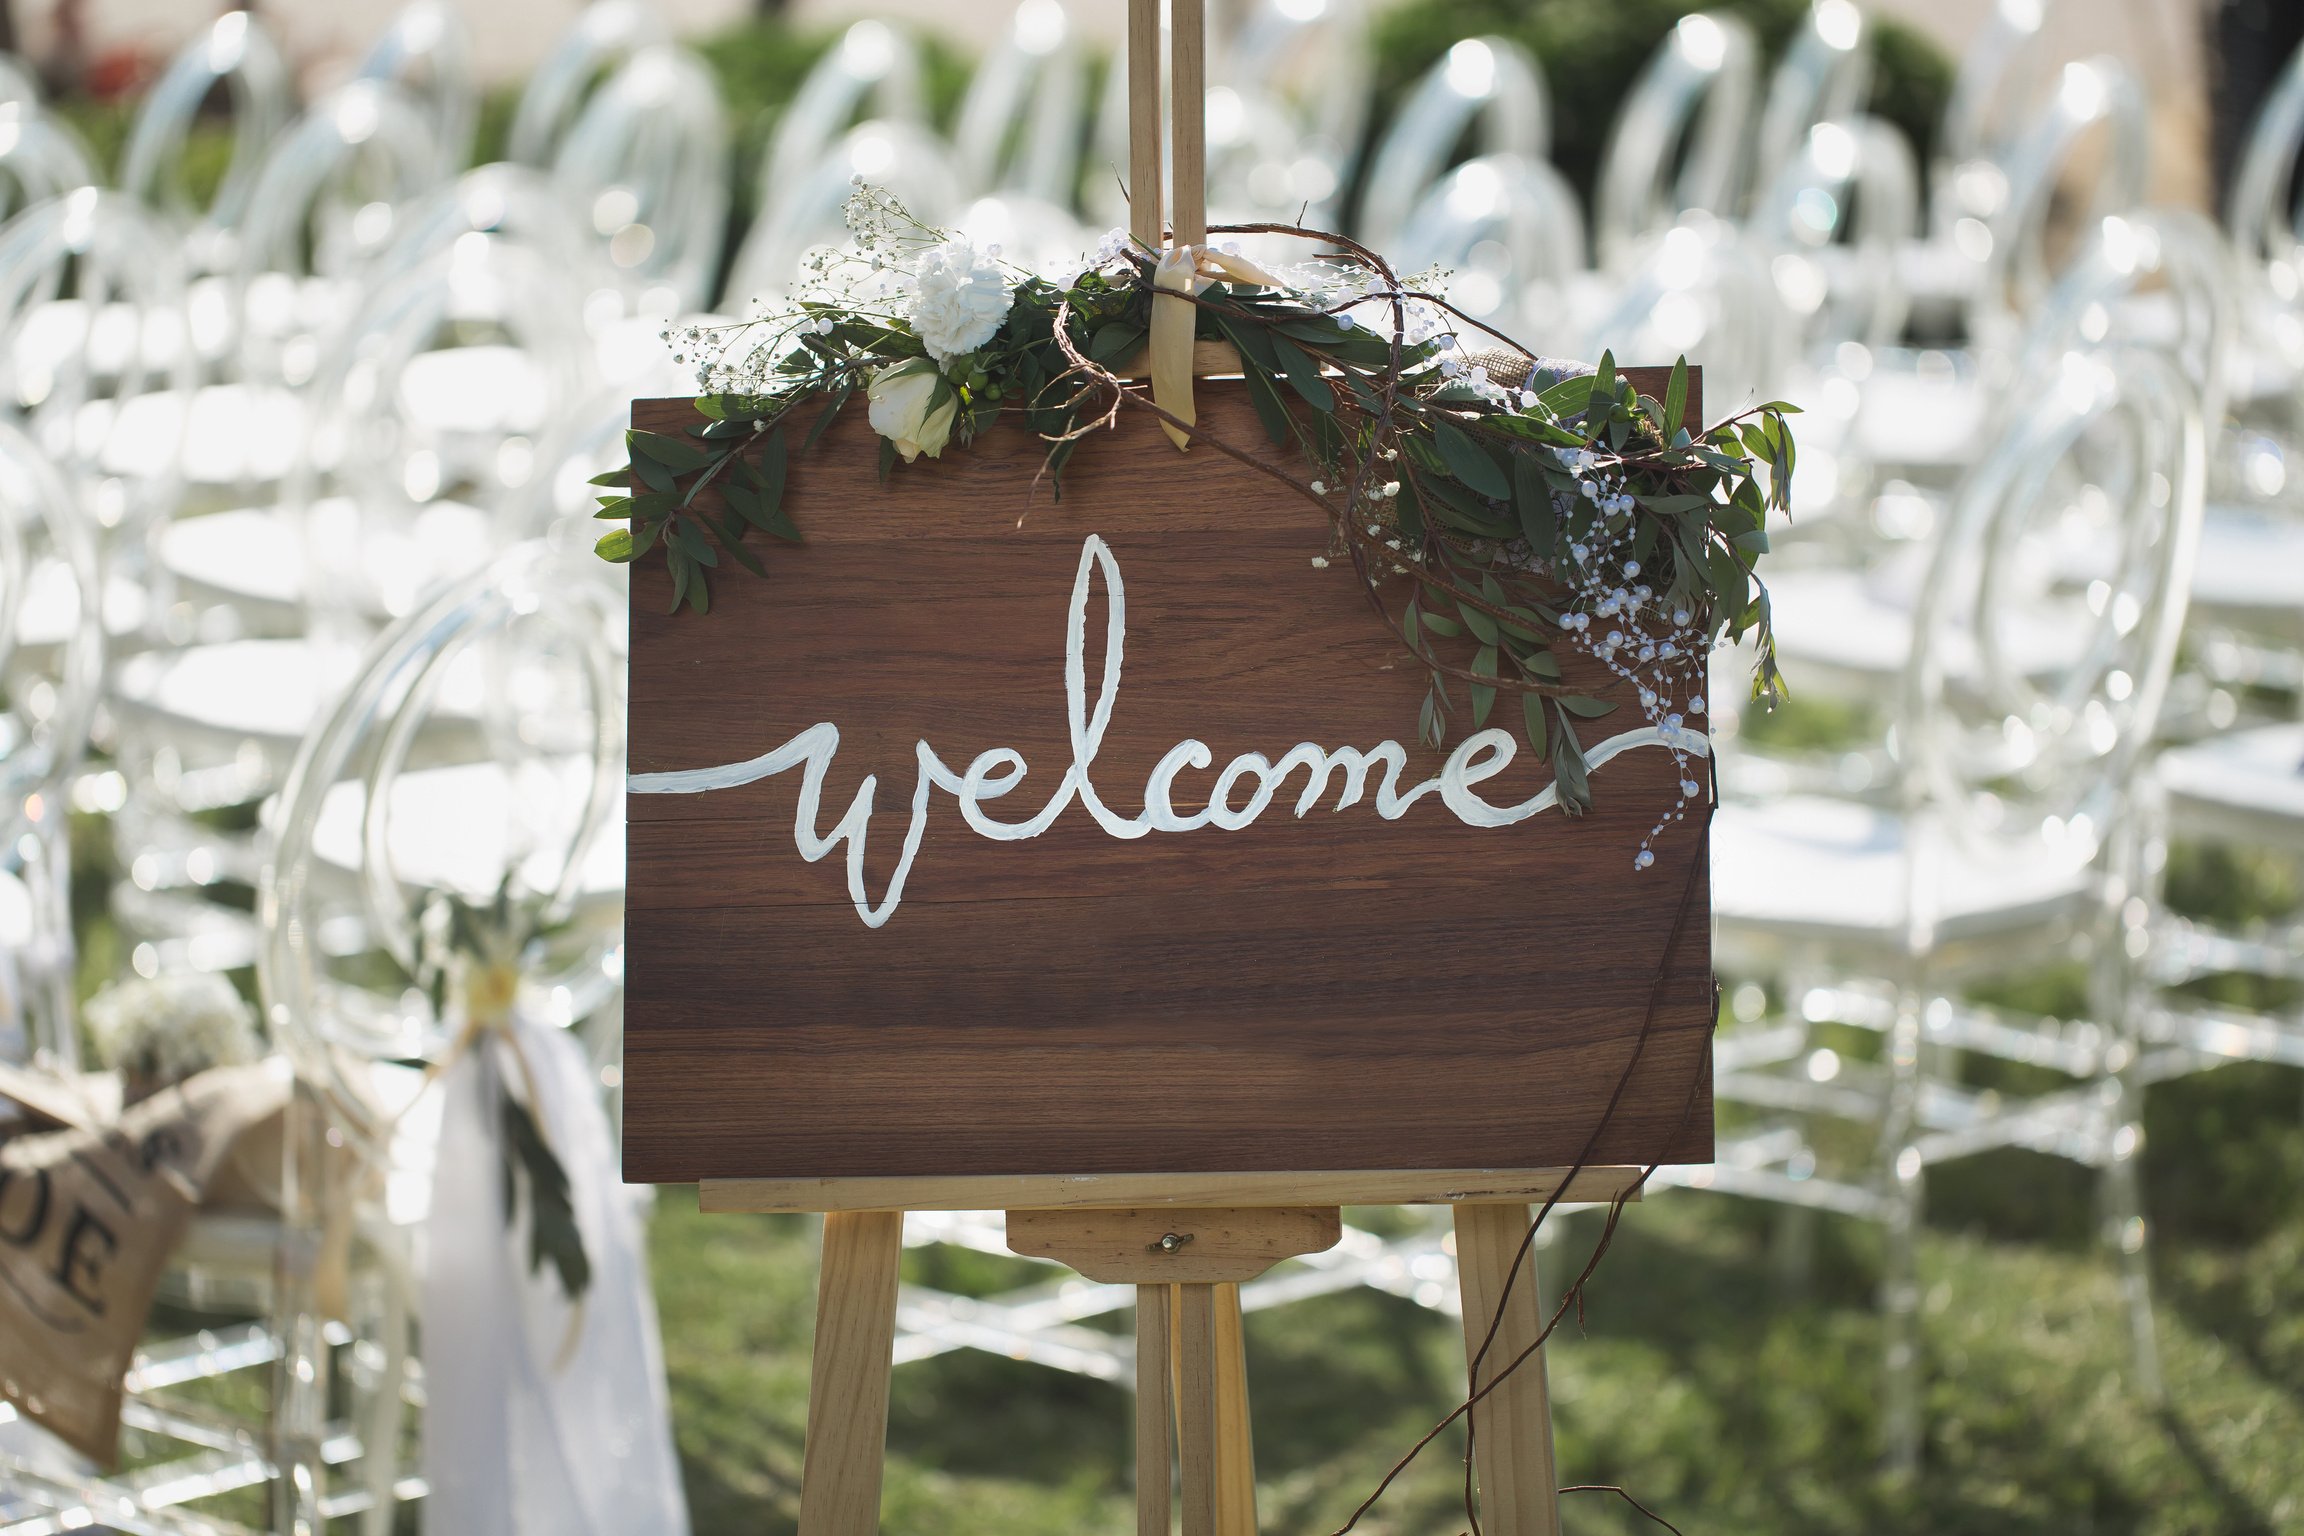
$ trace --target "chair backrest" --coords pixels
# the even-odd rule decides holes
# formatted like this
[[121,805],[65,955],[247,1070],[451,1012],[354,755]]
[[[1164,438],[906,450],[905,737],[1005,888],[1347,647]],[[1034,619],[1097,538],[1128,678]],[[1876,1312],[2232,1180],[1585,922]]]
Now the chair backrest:
[[928,115],[917,48],[906,31],[879,20],[864,20],[849,27],[838,44],[813,67],[778,122],[762,165],[758,199],[759,217],[767,217],[811,181],[824,161],[847,136],[861,114],[879,122],[924,125]]
[[814,246],[848,242],[842,213],[858,176],[896,196],[917,220],[933,227],[948,228],[957,223],[959,179],[943,141],[928,129],[906,122],[875,120],[858,125],[823,154],[808,174],[756,217],[723,286],[721,309],[742,315],[751,302],[786,294],[797,279],[802,256]]
[[670,38],[660,15],[651,0],[594,0],[564,32],[527,79],[507,135],[507,159],[519,164],[548,169],[556,157],[563,137],[581,113],[585,100],[604,76],[610,75],[629,55]]
[[0,215],[98,183],[91,154],[74,130],[30,101],[0,100],[0,171],[13,195],[0,194]]
[[2304,147],[2304,44],[2288,60],[2275,87],[2263,100],[2230,186],[2225,209],[2225,226],[2244,261],[2296,263],[2304,240],[2304,198],[2294,184],[2300,147]]
[[613,266],[634,292],[668,288],[678,310],[700,307],[712,292],[726,227],[729,193],[727,132],[717,87],[709,68],[692,52],[666,43],[636,52],[590,99],[561,143],[552,164],[553,180],[592,221]]
[[438,181],[439,152],[430,116],[416,99],[388,81],[353,79],[313,105],[272,147],[250,195],[235,254],[235,275],[243,284],[261,272],[350,278],[364,268],[392,239],[397,212]]
[[594,354],[582,320],[583,296],[550,258],[508,238],[467,231],[449,247],[371,287],[325,350],[307,392],[305,438],[283,482],[281,504],[304,525],[309,617],[317,631],[361,633],[367,617],[411,612],[439,582],[481,565],[490,555],[491,514],[503,496],[528,480],[536,441],[597,386]]
[[1059,206],[1070,206],[1079,180],[1082,116],[1086,100],[1086,63],[1067,13],[1059,0],[1023,0],[997,44],[979,64],[964,95],[953,133],[954,157],[972,192],[1019,192]]
[[[2155,347],[2175,358],[2198,394],[2202,413],[2212,435],[2222,420],[2240,347],[2235,261],[2215,226],[2202,216],[2186,209],[2154,208],[2103,219],[2029,319],[2013,376],[2019,380],[2044,377],[2066,353],[2110,341]],[[2164,297],[2163,307],[2147,318],[2123,314],[2153,284]]]
[[509,161],[474,167],[451,182],[433,187],[395,216],[392,244],[378,257],[374,270],[384,274],[407,270],[448,249],[462,236],[471,232],[510,238],[538,252],[571,278],[573,286],[586,293],[613,283],[615,276],[589,219],[573,206],[547,171]]
[[[94,538],[64,479],[37,445],[15,425],[0,418],[0,678],[6,681],[6,704],[0,711],[0,862],[9,909],[0,925],[0,1060],[28,1059],[67,1073],[78,1066],[67,790],[86,749],[104,672],[105,639],[101,613],[101,569]],[[19,648],[28,628],[47,644]]]
[[1438,267],[1450,270],[1450,300],[1474,318],[1539,351],[1559,351],[1575,344],[1561,329],[1562,287],[1585,268],[1585,233],[1581,207],[1571,186],[1551,164],[1510,153],[1482,155],[1447,172],[1411,211],[1387,255],[1404,274]]
[[1694,212],[1666,232],[1643,241],[1628,261],[1614,303],[1581,340],[1576,355],[1596,357],[1605,349],[1620,357],[1686,357],[1705,369],[1706,411],[1717,418],[1770,397],[1788,330],[1771,277],[1767,254],[1734,224]]
[[1681,213],[1697,210],[1731,216],[1746,180],[1759,51],[1750,28],[1730,14],[1706,12],[1684,17],[1659,46],[1616,115],[1595,192],[1595,241],[1600,265],[1613,267],[1630,258],[1642,237],[1671,225]]
[[2032,112],[2042,62],[2039,36],[2053,0],[1997,0],[1962,54],[1940,122],[1935,149],[1938,172],[1934,179],[1941,186],[1950,182],[1949,172],[1970,161],[2003,159]]
[[2129,69],[2110,56],[2098,56],[2066,65],[2051,96],[2006,156],[2003,184],[1984,223],[1988,237],[1976,324],[1988,329],[1996,315],[2023,314],[2044,295],[2054,279],[2048,248],[2052,211],[2081,144],[2100,128],[2107,137],[2106,150],[2086,198],[2086,224],[2139,207],[2144,194],[2150,155],[2149,102]]
[[1898,253],[1918,231],[1920,215],[1916,156],[1899,130],[1880,119],[1862,116],[1815,124],[1794,154],[1785,159],[1755,205],[1749,222],[1753,234],[1775,253],[1771,273],[1789,316],[1802,328],[1804,346],[1812,353],[1849,340],[1876,349],[1901,336],[1909,300],[1898,274]]
[[1951,811],[1959,825],[2045,830],[2075,862],[2092,856],[2115,819],[2165,700],[2187,604],[2205,490],[2206,436],[2196,393],[2176,363],[2154,349],[2114,347],[2070,352],[2005,418],[2008,424],[1959,488],[1932,556],[1913,614],[1913,645],[1901,692],[1897,744],[1911,796]]
[[14,413],[64,472],[81,505],[102,529],[119,531],[125,548],[155,518],[173,511],[181,488],[181,452],[194,377],[194,359],[185,324],[179,243],[147,208],[119,193],[87,187],[27,209],[0,227],[0,409]]
[[[439,1058],[450,1045],[440,1019],[410,986],[424,970],[426,897],[441,888],[480,902],[501,885],[538,905],[545,926],[594,909],[556,960],[532,959],[531,977],[570,1022],[612,994],[619,971],[621,878],[613,868],[624,771],[622,668],[611,641],[624,625],[624,591],[588,552],[576,560],[536,543],[515,548],[377,635],[344,697],[299,748],[270,823],[258,897],[258,978],[269,1027],[308,1081],[333,1090],[353,1134],[381,1137],[388,1128],[366,1113],[365,1061]],[[461,694],[480,716],[482,755],[419,772],[411,757],[431,737],[445,700]],[[400,976],[381,990],[355,987],[330,965],[349,950],[384,958]]]
[[357,77],[396,85],[421,106],[435,149],[433,180],[446,180],[464,169],[471,152],[479,108],[478,87],[472,71],[470,36],[459,11],[445,0],[412,0],[396,14],[359,64]]
[[1521,45],[1499,36],[1460,40],[1420,81],[1394,119],[1372,161],[1359,221],[1362,239],[1377,250],[1390,250],[1405,232],[1411,212],[1449,168],[1459,141],[1477,124],[1479,153],[1517,155],[1530,162],[1545,162],[1549,152],[1550,111],[1548,90],[1538,61]]
[[1853,0],[1814,0],[1774,72],[1757,131],[1756,168],[1759,185],[1765,187],[1791,157],[1800,152],[1815,125],[1851,117],[1863,110],[1870,87],[1872,62],[1867,23]]
[[1294,119],[1298,151],[1320,161],[1339,188],[1349,183],[1362,140],[1372,97],[1373,56],[1368,42],[1370,7],[1366,0],[1261,0],[1211,63],[1211,80],[1246,95],[1281,103]]
[[[132,126],[120,171],[120,189],[201,233],[204,247],[238,226],[271,143],[286,126],[294,110],[293,82],[278,48],[261,23],[248,11],[229,11],[217,19],[203,35],[186,45],[143,99]],[[229,166],[207,208],[197,208],[179,176],[185,143],[197,114],[219,81],[228,86],[233,104],[233,145]],[[217,265],[222,252],[195,251],[195,259],[203,268]]]

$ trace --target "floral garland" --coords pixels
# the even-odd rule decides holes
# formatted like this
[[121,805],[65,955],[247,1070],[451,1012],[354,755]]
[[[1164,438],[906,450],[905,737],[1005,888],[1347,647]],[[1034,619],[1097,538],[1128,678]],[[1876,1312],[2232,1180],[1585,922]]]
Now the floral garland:
[[[1757,635],[1754,696],[1773,699],[1779,687],[1765,591],[1754,576],[1769,510],[1786,508],[1795,451],[1784,402],[1756,406],[1703,430],[1685,424],[1686,360],[1676,366],[1662,401],[1638,395],[1606,355],[1592,373],[1545,365],[1523,349],[1471,353],[1460,335],[1479,328],[1419,279],[1404,284],[1381,258],[1341,236],[1274,225],[1238,226],[1218,233],[1299,236],[1332,253],[1275,274],[1242,257],[1235,245],[1195,250],[1183,300],[1197,307],[1196,337],[1231,344],[1270,443],[1302,452],[1310,478],[1184,423],[1117,373],[1146,345],[1160,257],[1116,230],[1073,271],[1041,278],[1002,263],[999,250],[920,224],[883,190],[859,183],[845,210],[854,245],[812,253],[794,297],[739,323],[666,332],[678,361],[695,365],[701,421],[685,435],[631,432],[629,468],[603,476],[600,518],[629,521],[597,542],[602,557],[624,563],[663,549],[674,599],[704,613],[721,559],[764,574],[749,533],[798,542],[782,500],[791,453],[807,451],[860,392],[880,443],[881,473],[971,440],[1008,415],[1047,441],[1044,474],[1060,497],[1064,465],[1087,435],[1133,407],[1297,490],[1330,520],[1331,540],[1312,566],[1348,558],[1429,679],[1417,734],[1438,749],[1459,716],[1484,729],[1500,694],[1518,694],[1525,739],[1553,768],[1563,809],[1578,814],[1592,798],[1578,725],[1614,710],[1564,681],[1555,650],[1565,644],[1630,684],[1644,715],[1681,762],[1680,800],[1642,840],[1635,867],[1652,864],[1651,841],[1702,792],[1685,750],[1688,717],[1704,713],[1702,660],[1717,643]],[[728,510],[716,515],[698,496],[715,484]]]

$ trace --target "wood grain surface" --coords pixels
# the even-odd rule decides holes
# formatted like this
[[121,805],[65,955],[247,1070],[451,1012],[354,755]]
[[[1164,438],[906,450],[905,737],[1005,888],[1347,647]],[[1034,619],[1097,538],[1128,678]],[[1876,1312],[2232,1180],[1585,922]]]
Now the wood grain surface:
[[1123,1284],[1236,1283],[1256,1278],[1282,1260],[1327,1249],[1341,1238],[1339,1208],[1331,1207],[1194,1209],[1158,1207],[1099,1210],[1021,1209],[1006,1213],[1007,1244],[1013,1252],[1055,1260],[1093,1280]]
[[[1675,797],[1671,758],[1642,749],[1595,771],[1593,813],[1476,830],[1429,797],[1388,823],[1370,805],[1292,815],[1300,775],[1251,827],[1114,839],[1073,804],[1042,837],[998,843],[967,830],[949,796],[935,794],[901,904],[877,930],[858,920],[839,853],[810,865],[793,848],[798,771],[707,794],[629,797],[625,1169],[631,1180],[1551,1168],[1577,1160],[1628,1067],[1631,1076],[1591,1155],[1611,1164],[1711,1157],[1709,903],[1700,867],[1691,917],[1666,955],[1676,906],[1705,842],[1686,824],[1666,832],[1651,870],[1633,871],[1638,840]],[[1179,455],[1142,413],[1080,446],[1057,501],[1037,478],[1043,445],[1010,426],[878,482],[876,444],[859,399],[812,452],[794,454],[786,506],[808,542],[766,551],[770,576],[718,575],[711,614],[666,616],[670,578],[656,560],[632,573],[630,756],[635,773],[708,767],[766,752],[817,721],[840,728],[819,821],[828,830],[868,772],[879,778],[865,870],[877,899],[906,834],[921,739],[957,770],[991,746],[1015,747],[1031,768],[1000,816],[1036,810],[1070,764],[1062,664],[1067,609],[1085,535],[1106,539],[1126,581],[1127,637],[1118,704],[1092,780],[1119,815],[1140,810],[1147,771],[1180,738],[1205,740],[1220,765],[1241,752],[1408,743],[1408,784],[1436,773],[1443,756],[1413,745],[1423,679],[1341,559],[1315,570],[1329,533],[1309,502],[1203,445]],[[1201,423],[1232,443],[1264,444],[1240,383],[1201,381]],[[1526,752],[1482,793],[1499,805],[1532,794],[1547,774]],[[687,401],[637,401],[636,426],[678,432],[696,420]],[[1630,705],[1583,728],[1587,744],[1640,722]],[[1104,597],[1089,608],[1091,689],[1100,663]],[[1176,802],[1196,807],[1214,775],[1185,774]],[[1653,1031],[1635,1066],[1634,1041],[1661,971]]]

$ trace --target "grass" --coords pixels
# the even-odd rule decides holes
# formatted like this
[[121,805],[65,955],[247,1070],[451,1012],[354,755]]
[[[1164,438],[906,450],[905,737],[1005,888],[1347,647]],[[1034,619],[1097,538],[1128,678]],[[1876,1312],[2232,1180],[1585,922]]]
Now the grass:
[[[1866,1227],[1686,1191],[1667,1192],[1630,1213],[1592,1291],[1587,1323],[1551,1351],[1561,1475],[1572,1482],[1619,1483],[1688,1533],[2266,1533],[2304,1529],[2304,1079],[2275,1067],[2236,1067],[2154,1091],[2146,1170],[2156,1234],[2156,1299],[2170,1403],[2156,1411],[2129,1388],[2126,1327],[2110,1264],[2090,1240],[2089,1183],[2067,1166],[2012,1152],[1937,1181],[1923,1251],[1929,1469],[1910,1487],[1877,1476],[1876,1235]],[[698,1214],[690,1190],[664,1190],[651,1240],[680,1447],[699,1533],[795,1529],[814,1276],[811,1220]],[[1129,1398],[1121,1389],[982,1354],[960,1353],[901,1368],[895,1375],[884,1530],[894,1536],[1030,1536],[1130,1531]],[[1333,1532],[1400,1453],[1453,1404],[1463,1360],[1455,1320],[1364,1290],[1251,1315],[1248,1336],[1263,1525],[1276,1533]],[[1460,1439],[1442,1437],[1359,1528],[1371,1536],[1462,1531]],[[1654,1530],[1612,1498],[1584,1494],[1565,1513],[1573,1533]],[[1581,1262],[1598,1224],[1581,1215],[1544,1254],[1548,1287]],[[1012,1280],[1004,1265],[965,1256],[974,1273],[936,1272],[934,1283],[981,1291]],[[954,1260],[915,1250],[907,1278]],[[2033,1203],[2068,1216],[2039,1222]]]

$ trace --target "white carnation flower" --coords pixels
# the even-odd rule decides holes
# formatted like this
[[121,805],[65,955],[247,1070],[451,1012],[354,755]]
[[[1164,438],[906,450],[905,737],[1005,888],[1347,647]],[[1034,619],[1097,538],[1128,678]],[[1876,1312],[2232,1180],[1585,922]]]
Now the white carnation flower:
[[979,349],[993,338],[1012,306],[1012,282],[989,252],[981,252],[964,236],[933,247],[922,255],[911,284],[911,325],[932,356],[944,364]]

